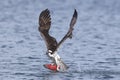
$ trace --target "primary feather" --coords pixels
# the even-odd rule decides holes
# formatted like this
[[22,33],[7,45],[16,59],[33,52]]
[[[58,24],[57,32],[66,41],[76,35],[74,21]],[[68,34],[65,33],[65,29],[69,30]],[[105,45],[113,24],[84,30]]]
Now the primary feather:
[[51,23],[50,12],[47,8],[46,10],[42,11],[39,17],[39,30],[41,34],[41,35],[45,41],[46,43],[47,49],[52,51],[53,53],[55,51],[57,46],[57,42],[55,38],[50,35],[49,34],[49,30],[51,26]]

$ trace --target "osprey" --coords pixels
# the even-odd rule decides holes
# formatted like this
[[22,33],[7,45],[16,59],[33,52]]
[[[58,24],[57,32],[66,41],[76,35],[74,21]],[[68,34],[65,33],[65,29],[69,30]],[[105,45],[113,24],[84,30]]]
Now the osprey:
[[44,67],[50,69],[50,70],[59,71],[63,71],[67,70],[68,67],[66,65],[61,59],[59,55],[58,56],[57,51],[60,45],[68,38],[72,38],[72,33],[75,22],[76,24],[77,16],[77,12],[75,8],[74,13],[70,23],[69,29],[66,35],[62,38],[60,42],[57,42],[55,38],[50,35],[49,32],[51,26],[51,22],[50,11],[47,9],[43,10],[40,14],[39,19],[39,31],[46,44],[47,50],[47,54],[53,61],[53,63],[51,64],[45,64]]

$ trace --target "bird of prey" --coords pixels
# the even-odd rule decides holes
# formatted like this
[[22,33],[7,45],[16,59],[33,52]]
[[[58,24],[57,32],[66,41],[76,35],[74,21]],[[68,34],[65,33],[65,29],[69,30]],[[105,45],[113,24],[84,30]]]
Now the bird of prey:
[[39,28],[38,28],[40,33],[46,44],[47,50],[47,55],[53,60],[53,64],[45,64],[44,66],[49,69],[51,70],[58,71],[63,71],[67,70],[68,67],[66,65],[61,59],[59,55],[58,56],[57,51],[60,45],[68,38],[72,38],[72,32],[75,24],[77,20],[78,13],[77,12],[75,8],[74,13],[73,15],[70,23],[68,32],[66,34],[60,41],[61,42],[57,42],[55,38],[50,35],[49,32],[51,25],[51,21],[50,10],[48,9],[43,10],[40,14],[39,19]]

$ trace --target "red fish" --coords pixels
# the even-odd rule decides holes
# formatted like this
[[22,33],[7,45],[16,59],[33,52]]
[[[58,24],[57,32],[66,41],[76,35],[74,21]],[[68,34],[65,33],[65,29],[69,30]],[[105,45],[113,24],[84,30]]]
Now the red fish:
[[51,70],[56,71],[57,71],[57,65],[55,64],[44,64],[44,67]]

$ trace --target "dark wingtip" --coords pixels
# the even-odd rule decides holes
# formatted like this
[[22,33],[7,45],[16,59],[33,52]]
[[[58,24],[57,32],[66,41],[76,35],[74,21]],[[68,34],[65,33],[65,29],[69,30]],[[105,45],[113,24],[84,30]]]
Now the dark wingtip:
[[74,11],[73,17],[76,17],[76,19],[78,15],[76,9]]
[[45,11],[49,11],[48,7],[47,9],[43,10]]
[[44,10],[40,13],[40,17],[41,16],[46,13],[48,13],[49,15],[50,12],[48,8]]

